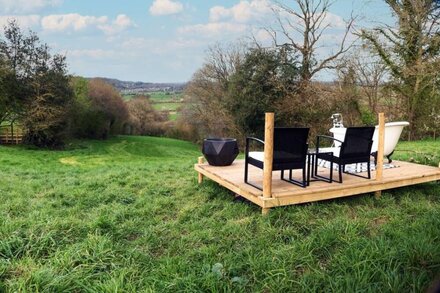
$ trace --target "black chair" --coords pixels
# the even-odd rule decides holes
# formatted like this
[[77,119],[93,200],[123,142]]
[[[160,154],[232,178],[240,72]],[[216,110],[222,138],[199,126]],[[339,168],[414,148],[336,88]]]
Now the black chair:
[[[371,179],[370,162],[370,157],[373,140],[372,140],[375,129],[374,127],[349,127],[346,131],[345,137],[343,142],[330,136],[321,135],[317,136],[315,168],[314,176],[328,182],[333,182],[333,164],[337,164],[339,173],[339,181],[336,182],[342,183],[342,172],[351,175],[357,176],[362,178]],[[329,139],[340,142],[341,144],[339,151],[319,153],[320,143],[321,138]],[[351,173],[345,171],[345,164],[364,163],[367,162],[368,176],[366,177]],[[317,171],[318,165],[318,159],[324,160],[330,162],[330,178],[328,178],[318,175]]]
[[[281,171],[281,179],[290,183],[303,187],[307,187],[306,172],[306,160],[308,147],[307,140],[309,132],[309,128],[274,128],[274,134],[273,157],[273,171]],[[255,141],[264,146],[264,141],[251,137],[246,137],[245,162],[245,167],[244,182],[262,191],[262,188],[253,184],[248,182],[248,172],[249,164],[261,169],[264,169],[264,152],[249,152],[250,142]],[[302,169],[302,181],[297,181],[292,178],[292,169]],[[289,179],[284,179],[284,171],[289,169]]]

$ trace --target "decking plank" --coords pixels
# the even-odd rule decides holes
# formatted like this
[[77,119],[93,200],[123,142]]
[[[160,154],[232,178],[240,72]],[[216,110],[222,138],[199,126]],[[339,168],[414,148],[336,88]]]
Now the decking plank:
[[[248,199],[258,205],[264,208],[296,204],[348,196],[384,190],[422,183],[440,180],[440,168],[406,162],[394,161],[394,164],[400,166],[397,168],[387,169],[383,171],[383,178],[380,182],[375,180],[375,172],[372,172],[373,179],[369,180],[348,175],[343,175],[344,183],[328,183],[320,181],[313,182],[306,188],[299,187],[280,180],[280,172],[273,172],[272,191],[272,198],[263,198],[261,191],[245,183],[243,179],[244,173],[244,160],[236,160],[231,166],[225,167],[217,167],[206,164],[196,164],[194,169],[198,172],[234,192]],[[262,170],[254,167],[250,167],[249,172],[249,180],[255,184],[262,186],[263,182],[263,174]],[[319,168],[318,173],[328,176],[329,169]],[[294,171],[292,176],[300,178],[300,171]]]

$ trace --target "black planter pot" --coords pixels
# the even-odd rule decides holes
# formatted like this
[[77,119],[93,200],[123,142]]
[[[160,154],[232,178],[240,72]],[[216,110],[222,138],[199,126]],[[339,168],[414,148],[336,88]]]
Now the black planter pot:
[[231,165],[239,153],[238,145],[236,139],[226,138],[209,138],[204,140],[203,145],[202,152],[204,156],[210,165],[217,166],[227,166]]

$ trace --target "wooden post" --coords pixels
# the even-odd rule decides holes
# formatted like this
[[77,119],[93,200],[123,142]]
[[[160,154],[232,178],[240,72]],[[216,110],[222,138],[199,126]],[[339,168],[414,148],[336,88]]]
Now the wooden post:
[[[377,159],[376,170],[376,181],[382,181],[383,177],[383,158],[384,152],[385,130],[385,117],[384,113],[379,113],[379,118],[378,139]],[[375,195],[376,198],[380,198],[382,192],[381,191],[377,191],[376,190]]]
[[[265,136],[264,143],[265,141],[264,150],[264,158],[263,181],[263,197],[270,198],[272,197],[272,180],[273,158],[273,150],[274,128],[274,113],[265,113]],[[270,209],[263,208],[262,213],[267,214]]]
[[[198,184],[201,184],[203,181],[203,175],[202,173],[198,173]],[[204,156],[203,158],[202,156],[198,158],[198,164],[203,164],[204,162]]]

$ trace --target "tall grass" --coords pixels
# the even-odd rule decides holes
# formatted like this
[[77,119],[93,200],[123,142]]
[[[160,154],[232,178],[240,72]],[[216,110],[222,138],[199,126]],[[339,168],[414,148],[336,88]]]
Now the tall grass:
[[[199,149],[190,143],[168,139],[123,136],[107,141],[73,142],[69,150],[56,152],[26,149],[22,147],[0,147],[0,291],[20,292],[207,292],[225,292],[370,291],[389,292],[424,291],[440,273],[440,184],[431,183],[385,192],[379,201],[369,194],[341,199],[273,209],[267,217],[261,217],[259,208],[247,202],[234,200],[228,191],[209,181],[198,186],[193,168]],[[400,144],[399,148],[439,154],[440,142],[421,142]],[[408,152],[397,151],[395,157],[408,158]]]

